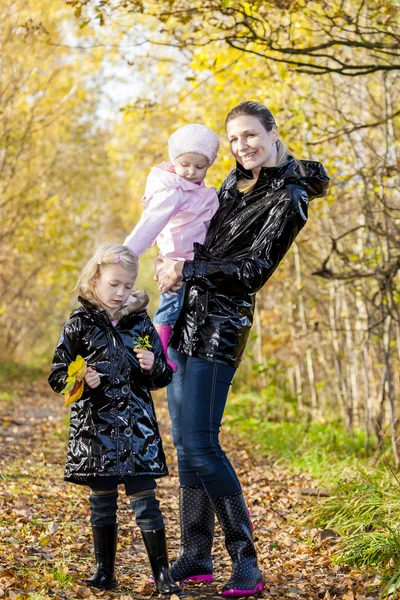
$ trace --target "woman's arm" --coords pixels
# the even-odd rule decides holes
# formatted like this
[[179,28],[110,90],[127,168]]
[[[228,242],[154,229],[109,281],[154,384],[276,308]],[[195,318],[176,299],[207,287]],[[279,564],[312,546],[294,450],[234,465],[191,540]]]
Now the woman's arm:
[[81,337],[82,322],[80,316],[74,316],[63,327],[55,352],[52,363],[51,370],[48,381],[53,390],[58,393],[64,388],[69,364],[74,361],[79,353],[79,344]]
[[264,245],[263,250],[259,255],[235,261],[209,258],[205,260],[195,258],[192,263],[186,262],[182,272],[182,281],[200,282],[218,291],[232,295],[241,294],[258,291],[271,276],[281,261],[296,237],[307,221],[308,211],[308,196],[304,190],[296,186],[288,186],[287,191],[290,197],[290,202],[285,201],[285,209],[276,205],[276,211],[272,210],[264,229]]
[[306,191],[297,186],[291,185],[286,189],[290,199],[284,198],[284,207],[278,203],[270,213],[264,228],[264,244],[263,251],[256,256],[250,256],[241,260],[213,259],[211,253],[206,257],[202,258],[199,251],[193,261],[179,262],[164,261],[163,268],[158,270],[159,289],[166,292],[175,283],[181,280],[200,284],[218,292],[234,295],[238,295],[258,291],[271,276],[279,264],[299,232],[304,226],[307,220],[308,210],[308,197]]

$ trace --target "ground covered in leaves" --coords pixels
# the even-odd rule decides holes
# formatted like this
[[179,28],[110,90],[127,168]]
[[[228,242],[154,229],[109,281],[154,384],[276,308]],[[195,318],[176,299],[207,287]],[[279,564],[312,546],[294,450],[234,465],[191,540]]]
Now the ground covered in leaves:
[[[109,600],[145,599],[156,596],[153,588],[146,583],[148,570],[147,557],[130,508],[122,488],[119,497],[119,544],[117,558],[117,577],[120,584],[115,592],[94,592],[82,583],[82,579],[92,573],[93,561],[87,489],[63,482],[63,471],[67,445],[68,409],[62,408],[62,400],[50,391],[45,381],[38,381],[30,388],[25,384],[16,385],[0,394],[0,598],[40,600],[49,598],[72,599],[87,598]],[[266,589],[261,598],[376,600],[379,596],[380,579],[374,575],[352,571],[348,568],[334,566],[331,559],[337,539],[334,532],[317,530],[306,526],[304,519],[313,503],[319,501],[313,494],[313,483],[305,476],[294,475],[287,469],[260,455],[250,442],[228,432],[223,437],[223,444],[239,474],[255,527],[255,539],[261,567],[265,575]],[[178,480],[164,391],[154,396],[171,475],[159,481],[158,491],[168,531],[170,558],[176,556],[179,549]],[[217,528],[214,552],[215,583],[211,584],[185,584],[186,598],[206,599],[217,598],[229,571],[229,558],[223,546],[223,538]]]

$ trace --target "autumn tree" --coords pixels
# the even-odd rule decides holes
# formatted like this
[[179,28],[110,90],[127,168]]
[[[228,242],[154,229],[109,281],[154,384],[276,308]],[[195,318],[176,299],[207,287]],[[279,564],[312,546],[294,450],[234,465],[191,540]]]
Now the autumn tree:
[[[111,203],[116,201],[123,185],[112,173],[106,147],[109,133],[98,126],[96,112],[99,101],[99,93],[91,78],[101,63],[102,51],[87,60],[45,43],[44,38],[50,34],[53,41],[62,42],[61,28],[68,20],[68,11],[63,4],[44,1],[27,3],[17,2],[1,6],[0,109],[0,237],[1,243],[0,266],[0,345],[3,355],[9,358],[17,354],[29,357],[32,346],[37,357],[54,345],[56,333],[72,301],[71,290],[77,273],[89,249],[106,234],[113,221],[110,211]],[[70,33],[79,27],[70,20]]]
[[[139,217],[146,175],[152,166],[167,158],[167,138],[176,128],[189,122],[206,123],[222,137],[220,156],[207,175],[207,183],[218,187],[234,165],[224,131],[225,114],[241,100],[252,99],[266,104],[274,114],[283,140],[296,157],[322,160],[333,182],[327,198],[311,202],[308,223],[277,271],[258,296],[253,329],[242,366],[235,377],[235,389],[248,394],[252,412],[263,419],[288,419],[341,420],[349,430],[364,427],[367,446],[374,434],[381,446],[389,436],[398,462],[400,368],[399,279],[399,133],[398,26],[394,2],[373,3],[235,2],[129,2],[69,1],[60,20],[80,29],[66,40],[55,27],[43,26],[42,15],[34,15],[28,26],[31,46],[47,53],[46,73],[57,63],[67,81],[81,81],[80,94],[71,94],[63,105],[69,118],[46,121],[46,134],[31,136],[24,152],[25,181],[34,181],[29,165],[45,165],[44,183],[56,181],[59,189],[55,211],[56,234],[49,234],[53,204],[40,213],[40,196],[32,195],[31,227],[35,232],[40,222],[46,235],[44,248],[51,248],[54,262],[46,270],[45,286],[60,304],[51,310],[61,319],[66,304],[59,284],[66,286],[81,260],[81,253],[92,241],[128,231]],[[86,84],[102,74],[101,60],[92,66],[97,52],[111,60],[118,54],[125,64],[124,76],[138,91],[105,131],[95,119],[99,100],[95,87]],[[22,228],[17,228],[6,242],[20,248],[19,271],[23,260],[31,260],[37,249],[20,242]],[[42,302],[37,276],[33,274],[26,315]],[[154,302],[157,290],[151,287],[151,264],[146,254],[140,262]],[[56,73],[45,86],[58,102]],[[29,323],[21,308],[21,341]],[[56,161],[52,148],[63,148],[63,162]],[[37,97],[17,87],[21,99]],[[4,323],[11,310],[11,296],[5,305]],[[113,207],[113,223],[107,218],[110,196]],[[6,178],[18,192],[11,169]],[[23,203],[15,201],[13,210],[23,211]],[[10,273],[2,260],[2,277]],[[43,156],[52,157],[54,162],[43,162]]]
[[[353,77],[381,71],[387,72],[400,70],[400,51],[399,6],[397,1],[349,0],[310,2],[303,0],[248,1],[226,0],[206,0],[199,2],[180,0],[149,1],[135,0],[112,1],[104,0],[100,3],[89,0],[66,0],[75,10],[77,17],[92,6],[100,22],[104,23],[111,12],[121,11],[131,16],[132,23],[136,15],[144,15],[159,20],[159,26],[152,32],[144,31],[136,43],[141,45],[147,41],[153,44],[171,46],[183,49],[203,47],[211,43],[220,49],[224,45],[261,58],[269,62],[282,63],[292,70],[317,75],[332,73]],[[134,40],[138,30],[132,30]]]

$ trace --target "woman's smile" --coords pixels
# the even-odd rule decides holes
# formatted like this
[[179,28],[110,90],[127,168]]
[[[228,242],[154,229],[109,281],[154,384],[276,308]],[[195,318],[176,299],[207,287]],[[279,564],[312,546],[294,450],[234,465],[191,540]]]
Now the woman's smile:
[[237,155],[242,159],[240,160],[246,161],[251,160],[256,156],[257,152],[255,150],[254,152],[248,153],[244,155]]
[[276,166],[277,154],[276,144],[275,143],[278,138],[278,132],[276,127],[273,127],[270,132],[266,130],[258,119],[254,117],[246,115],[241,115],[227,122],[227,133],[231,147],[231,151],[236,160],[246,168],[253,171],[253,175],[257,176],[260,166],[270,167]]

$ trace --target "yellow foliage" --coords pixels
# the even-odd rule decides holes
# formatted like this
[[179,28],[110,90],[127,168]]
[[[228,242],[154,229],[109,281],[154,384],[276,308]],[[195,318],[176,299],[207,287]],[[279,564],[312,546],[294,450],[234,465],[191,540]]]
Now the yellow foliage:
[[78,355],[74,361],[69,364],[68,369],[68,375],[67,382],[73,378],[75,378],[79,380],[83,379],[87,372],[87,366],[86,362],[81,355]]
[[88,370],[86,362],[81,355],[78,355],[75,360],[70,363],[68,367],[68,375],[66,381],[66,385],[60,393],[65,395],[64,406],[68,406],[77,400],[81,398],[84,388],[84,382],[83,380]]

